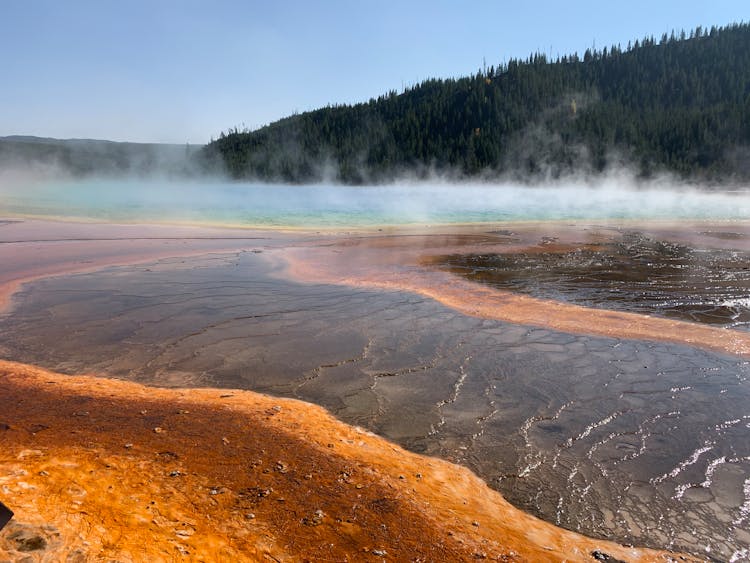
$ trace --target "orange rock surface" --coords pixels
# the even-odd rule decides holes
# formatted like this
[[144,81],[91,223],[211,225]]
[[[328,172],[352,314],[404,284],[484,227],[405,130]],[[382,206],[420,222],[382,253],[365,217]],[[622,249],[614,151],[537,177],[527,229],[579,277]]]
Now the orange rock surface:
[[322,408],[297,401],[273,398],[246,391],[202,389],[170,390],[87,376],[64,376],[22,364],[0,361],[0,499],[15,511],[15,517],[0,535],[0,560],[57,561],[465,561],[596,561],[686,561],[687,557],[594,540],[555,527],[515,509],[468,470],[443,461],[412,454],[372,434],[337,421]]

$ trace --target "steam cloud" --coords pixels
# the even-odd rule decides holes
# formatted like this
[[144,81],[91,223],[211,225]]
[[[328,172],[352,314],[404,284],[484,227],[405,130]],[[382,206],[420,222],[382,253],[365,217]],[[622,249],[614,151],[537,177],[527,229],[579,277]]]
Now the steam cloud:
[[[485,176],[469,180],[450,173],[424,169],[404,173],[388,185],[340,186],[329,180],[336,177],[335,168],[325,159],[319,166],[326,181],[311,185],[286,185],[231,181],[214,167],[212,176],[196,162],[197,149],[178,145],[141,145],[100,141],[9,140],[0,138],[0,215],[34,215],[124,221],[168,222],[192,222],[243,225],[345,226],[418,223],[427,224],[524,220],[653,218],[750,219],[750,205],[745,188],[717,190],[715,186],[689,185],[668,175],[655,176],[645,181],[619,162],[601,173],[593,174],[586,170],[565,176],[552,173],[537,175],[533,184],[528,178]],[[519,141],[519,155],[530,147]]]
[[444,180],[410,181],[374,186],[344,186],[333,184],[297,185],[276,185],[230,182],[224,180],[104,179],[30,180],[22,176],[0,177],[0,215],[43,215],[131,222],[190,222],[255,226],[276,226],[345,227],[408,224],[437,224],[526,220],[589,220],[670,218],[668,219],[750,219],[750,202],[744,192],[705,191],[669,183],[666,178],[645,185],[626,173],[608,175],[595,182],[568,180],[534,187],[512,182],[456,184]]

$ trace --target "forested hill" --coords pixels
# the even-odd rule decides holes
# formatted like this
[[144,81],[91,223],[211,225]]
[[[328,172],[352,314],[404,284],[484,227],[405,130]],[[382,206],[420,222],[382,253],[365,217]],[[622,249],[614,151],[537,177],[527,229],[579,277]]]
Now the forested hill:
[[255,131],[229,131],[205,147],[203,157],[220,161],[234,177],[278,181],[305,182],[321,179],[328,173],[344,183],[385,181],[402,173],[426,174],[433,171],[469,176],[483,174],[532,179],[576,173],[595,174],[624,161],[644,177],[663,170],[699,180],[747,180],[750,176],[750,25],[736,24],[722,28],[698,29],[691,32],[640,40],[626,47],[616,46],[550,61],[542,54],[492,67],[465,78],[428,80],[399,94],[394,91],[366,103],[329,107],[289,117]]
[[58,139],[29,136],[0,137],[0,172],[16,170],[30,170],[41,173],[60,174],[74,177],[97,176],[136,176],[163,175],[184,177],[194,175],[202,172],[195,162],[199,147],[192,147],[188,145],[120,142],[86,139]]

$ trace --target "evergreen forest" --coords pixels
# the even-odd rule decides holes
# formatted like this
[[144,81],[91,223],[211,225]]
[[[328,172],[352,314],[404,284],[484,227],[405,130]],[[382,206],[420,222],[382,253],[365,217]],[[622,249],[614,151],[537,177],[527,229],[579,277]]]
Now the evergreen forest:
[[643,179],[666,171],[684,179],[713,183],[750,180],[750,25],[744,23],[645,38],[632,43],[551,59],[541,52],[480,69],[474,75],[458,78],[426,80],[399,93],[392,91],[360,104],[331,106],[287,117],[254,131],[233,129],[212,140],[198,155],[206,166],[220,166],[234,178],[299,183],[325,179],[354,184],[388,181],[407,173],[425,176],[434,173],[463,178],[481,176],[537,181],[574,174],[595,175],[619,166],[627,166]]

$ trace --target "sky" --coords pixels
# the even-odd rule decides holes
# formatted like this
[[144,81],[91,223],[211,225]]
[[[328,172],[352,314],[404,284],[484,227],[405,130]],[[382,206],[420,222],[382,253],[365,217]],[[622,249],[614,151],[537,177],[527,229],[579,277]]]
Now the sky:
[[463,76],[513,58],[524,58],[534,51],[554,56],[608,46],[675,30],[725,25],[750,19],[747,0],[552,1],[406,0],[278,0],[274,1],[206,0],[0,0],[0,136],[21,134],[60,138],[91,138],[141,142],[205,143],[231,127],[255,129],[295,112],[302,112],[330,104],[355,103],[428,79]]

